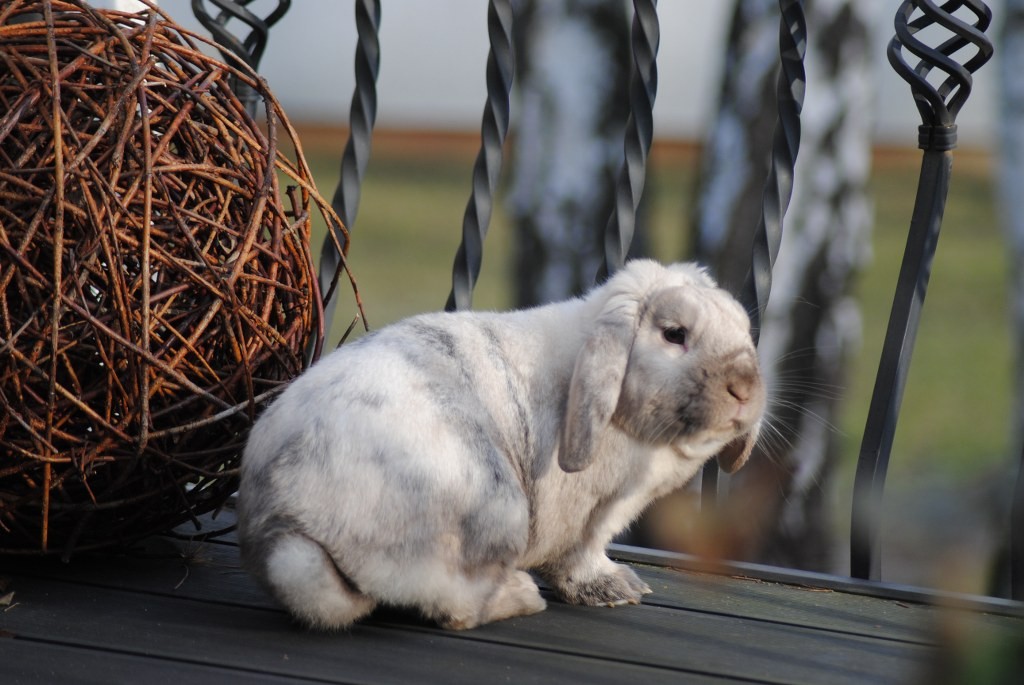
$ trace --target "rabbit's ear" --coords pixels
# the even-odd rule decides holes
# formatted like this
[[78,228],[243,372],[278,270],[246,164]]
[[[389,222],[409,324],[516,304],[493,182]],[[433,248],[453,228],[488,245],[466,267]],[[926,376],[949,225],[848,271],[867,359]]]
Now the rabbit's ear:
[[608,425],[617,405],[635,333],[634,313],[637,306],[614,309],[601,317],[595,330],[587,340],[577,357],[569,389],[567,408],[562,429],[558,461],[561,468],[567,472],[581,471],[590,465],[602,434]]
[[716,457],[721,469],[730,474],[735,473],[746,463],[752,451],[757,439],[758,431],[755,429],[744,435],[740,435],[724,446]]

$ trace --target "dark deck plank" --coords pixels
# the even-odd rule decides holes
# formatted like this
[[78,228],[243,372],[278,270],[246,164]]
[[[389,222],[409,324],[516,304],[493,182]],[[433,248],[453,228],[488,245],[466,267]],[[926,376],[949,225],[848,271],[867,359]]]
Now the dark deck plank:
[[749,577],[734,577],[709,573],[688,572],[650,566],[639,566],[640,572],[655,591],[647,599],[648,603],[728,616],[742,616],[780,624],[809,627],[821,630],[924,644],[935,644],[936,630],[946,623],[956,621],[965,626],[1007,631],[1021,629],[1022,619],[951,607],[939,607],[887,598],[845,593],[829,589],[782,584]]
[[[1009,617],[962,611],[818,589],[787,586],[755,579],[669,569],[645,565],[634,566],[655,591],[644,599],[645,606],[687,610],[700,614],[746,618],[770,623],[852,635],[932,645],[939,622],[954,620],[1005,630],[1015,629],[1021,622]],[[239,567],[237,549],[231,543],[193,544],[156,539],[139,549],[137,554],[112,559],[105,557],[76,559],[72,565],[56,564],[49,560],[21,560],[22,574],[36,577],[71,580],[81,583],[238,604],[242,606],[275,608],[273,601]],[[111,563],[117,564],[118,572],[111,574]]]
[[81,648],[63,644],[53,644],[16,639],[0,640],[0,671],[5,685],[18,685],[22,683],[41,683],[87,685],[113,685],[117,683],[144,683],[148,685],[276,685],[299,682],[295,676],[273,676],[253,671],[235,670],[154,658],[150,655],[142,656],[112,652],[105,649]]
[[546,612],[457,634],[442,631],[406,613],[385,609],[346,633],[326,634],[303,631],[239,568],[237,546],[228,538],[204,543],[154,539],[124,555],[82,556],[65,565],[50,559],[0,559],[0,575],[7,577],[17,604],[0,615],[0,682],[53,683],[49,668],[58,676],[77,674],[60,664],[82,663],[82,674],[101,682],[159,682],[167,672],[188,672],[187,682],[256,682],[257,672],[272,682],[286,680],[349,683],[426,682],[672,682],[718,683],[739,682],[904,683],[913,680],[939,653],[935,635],[945,622],[1007,634],[1024,631],[1024,618],[960,611],[835,591],[820,591],[756,579],[639,565],[634,567],[655,589],[642,606],[613,609],[568,606],[552,600]]
[[[542,647],[532,648],[507,644],[485,629],[471,633],[454,635],[414,624],[392,626],[371,622],[340,634],[313,633],[296,628],[282,612],[179,598],[171,598],[50,580],[18,579],[19,606],[4,615],[4,627],[16,640],[112,651],[162,660],[342,683],[411,682],[492,682],[497,676],[518,682],[557,683],[585,674],[590,682],[672,682],[680,674],[643,664],[617,662],[613,659],[578,656]],[[728,682],[722,678],[707,678],[703,682]]]
[[[758,568],[750,572],[721,570],[714,572],[687,571],[643,563],[634,565],[655,592],[645,599],[645,604],[674,607],[733,616],[742,616],[774,622],[890,639],[932,642],[937,623],[955,620],[974,626],[1000,630],[1015,629],[1020,623],[1001,615],[985,614],[984,608],[958,609],[956,604],[944,605],[941,611],[931,604],[882,596],[836,591],[807,581],[790,584],[757,578]],[[204,547],[205,562],[237,570],[236,551],[223,547]],[[217,513],[217,518],[204,517],[203,525],[214,530],[229,528],[236,523],[235,510],[230,506]],[[216,539],[215,543],[229,547],[238,544],[234,531]],[[186,524],[178,530],[186,539],[195,529]],[[779,602],[779,587],[786,588],[785,602]],[[1024,609],[1017,608],[1016,617],[1024,616]]]

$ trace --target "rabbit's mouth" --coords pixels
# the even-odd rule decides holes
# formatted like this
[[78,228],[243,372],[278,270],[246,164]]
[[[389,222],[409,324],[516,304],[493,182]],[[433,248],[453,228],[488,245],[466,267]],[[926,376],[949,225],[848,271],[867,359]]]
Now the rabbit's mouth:
[[734,421],[730,408],[726,406],[716,406],[714,402],[702,401],[694,401],[685,404],[677,409],[677,439],[693,438],[706,433],[719,433],[732,432]]
[[723,385],[720,392],[711,392],[706,384],[697,384],[691,393],[670,403],[651,398],[636,399],[631,395],[621,397],[611,423],[635,439],[650,445],[720,443],[725,443],[750,432],[760,419],[764,409],[764,393],[759,380],[755,378],[740,397]]
[[758,402],[722,402],[716,407],[710,403],[690,404],[679,409],[674,438],[671,442],[684,441],[727,443],[741,436],[748,434],[757,426],[763,411],[763,401]]

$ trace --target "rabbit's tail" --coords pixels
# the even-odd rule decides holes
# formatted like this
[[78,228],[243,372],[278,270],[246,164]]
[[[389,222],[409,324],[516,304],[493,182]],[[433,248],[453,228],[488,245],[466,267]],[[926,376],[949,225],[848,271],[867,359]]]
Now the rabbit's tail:
[[296,618],[315,628],[326,629],[345,628],[374,609],[376,601],[360,592],[353,582],[344,575],[320,544],[302,534],[290,533],[276,539],[265,563],[264,576],[274,594]]

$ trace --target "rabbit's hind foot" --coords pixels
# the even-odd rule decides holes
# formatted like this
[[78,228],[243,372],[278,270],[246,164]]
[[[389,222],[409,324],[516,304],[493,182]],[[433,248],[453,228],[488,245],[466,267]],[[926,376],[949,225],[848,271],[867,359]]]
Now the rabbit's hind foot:
[[475,597],[472,602],[458,602],[453,606],[434,615],[438,622],[443,628],[453,630],[465,630],[490,622],[537,613],[546,609],[546,601],[541,597],[537,585],[529,574],[523,571],[512,569],[505,569],[496,579],[478,579],[468,580],[469,587]]

